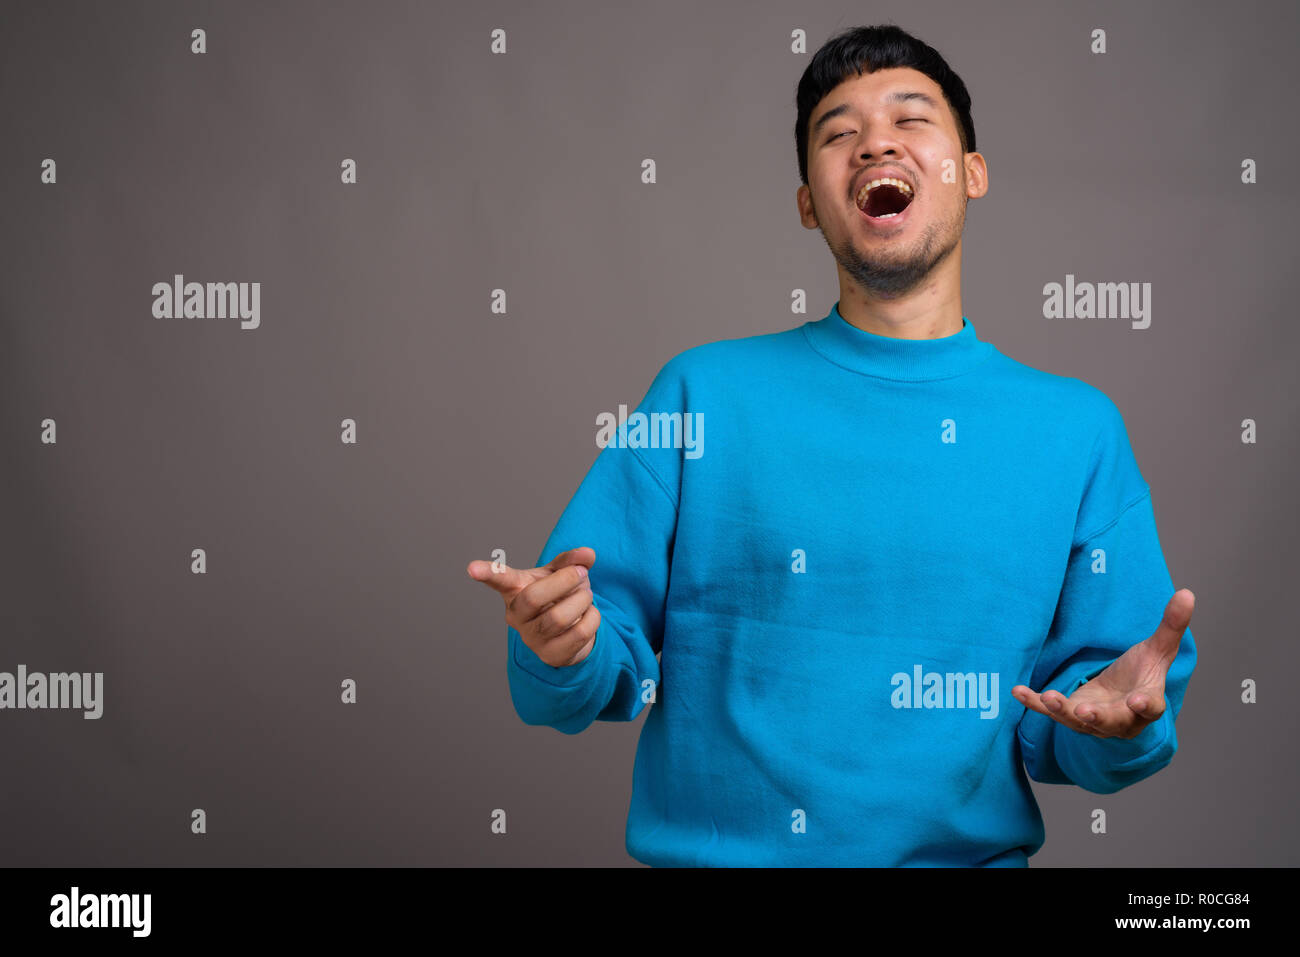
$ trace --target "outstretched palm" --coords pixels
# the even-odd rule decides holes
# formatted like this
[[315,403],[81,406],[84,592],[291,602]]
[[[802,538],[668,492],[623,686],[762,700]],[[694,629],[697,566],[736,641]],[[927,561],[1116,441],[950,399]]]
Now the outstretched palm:
[[1025,705],[1077,731],[1100,737],[1133,738],[1163,714],[1166,707],[1164,692],[1167,671],[1177,655],[1182,636],[1189,625],[1194,605],[1194,595],[1189,589],[1181,589],[1174,594],[1167,605],[1160,624],[1151,636],[1132,646],[1092,679],[1077,689],[1068,699],[1058,691],[1051,690],[1038,694],[1023,684],[1013,687],[1012,694]]

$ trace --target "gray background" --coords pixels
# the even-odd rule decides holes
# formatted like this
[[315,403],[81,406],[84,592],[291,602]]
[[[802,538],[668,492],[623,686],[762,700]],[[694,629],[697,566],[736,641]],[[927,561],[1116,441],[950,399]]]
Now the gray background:
[[[622,844],[638,725],[597,723],[576,738],[521,724],[508,697],[502,600],[464,575],[467,562],[503,547],[513,565],[530,565],[595,455],[595,413],[635,403],[668,357],[700,342],[785,329],[825,314],[838,295],[833,261],[820,235],[798,225],[793,90],[814,49],[844,27],[892,20],[938,48],[967,83],[992,189],[968,209],[963,306],[983,337],[1024,363],[1096,384],[1120,406],[1153,499],[1174,584],[1195,590],[1198,663],[1177,728],[1181,749],[1168,769],[1114,796],[1036,784],[1049,838],[1030,865],[1294,865],[1300,862],[1295,820],[1296,357],[1296,5],[971,3],[865,4],[4,3],[0,37],[4,281],[0,296],[0,670],[104,671],[105,717],[89,722],[73,711],[0,711],[0,862],[10,865],[633,865]],[[150,287],[178,272],[195,281],[262,282],[261,328],[241,331],[236,320],[155,320]],[[1078,280],[1152,282],[1153,325],[1042,319],[1043,284]],[[1109,834],[1089,833],[1091,808],[1108,809]],[[1244,677],[1259,680],[1259,704],[1238,702]],[[1238,182],[1244,156],[1259,162],[1258,185]],[[791,289],[808,290],[809,314],[790,314]],[[58,420],[58,445],[39,443],[42,418]],[[342,418],[358,420],[358,445],[339,443]],[[343,158],[358,160],[358,185],[338,182]],[[507,809],[508,835],[489,832],[491,809]],[[1092,28],[1107,29],[1109,53],[1089,53]],[[355,707],[338,702],[344,677],[360,684]],[[1259,421],[1257,446],[1238,439],[1244,417]],[[508,54],[488,53],[493,28],[507,30]],[[489,312],[493,288],[507,290],[509,315]],[[189,53],[192,28],[207,29],[208,53]],[[190,574],[193,547],[207,549],[208,574]],[[658,161],[658,184],[639,182],[644,156]],[[207,810],[208,834],[189,833],[194,807]],[[39,182],[44,158],[58,161],[58,185]],[[808,54],[789,52],[793,29],[807,30]]]

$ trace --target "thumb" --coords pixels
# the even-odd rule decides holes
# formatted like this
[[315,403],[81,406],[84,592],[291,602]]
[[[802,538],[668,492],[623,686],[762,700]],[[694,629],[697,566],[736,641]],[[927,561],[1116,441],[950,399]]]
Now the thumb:
[[525,573],[506,565],[501,566],[501,571],[494,570],[494,563],[483,560],[470,561],[466,571],[470,577],[485,584],[505,597],[509,597],[531,581]]
[[541,567],[548,571],[553,572],[570,565],[582,565],[590,569],[594,563],[596,555],[594,550],[590,547],[579,547],[559,553],[549,562]]
[[1160,623],[1156,630],[1147,640],[1156,652],[1170,661],[1176,656],[1184,633],[1189,626],[1195,603],[1195,595],[1188,589],[1184,588],[1177,591],[1170,599],[1165,609]]

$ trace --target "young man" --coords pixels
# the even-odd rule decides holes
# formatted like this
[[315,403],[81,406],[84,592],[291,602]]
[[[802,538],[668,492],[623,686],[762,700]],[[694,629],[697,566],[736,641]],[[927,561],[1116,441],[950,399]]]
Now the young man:
[[509,689],[521,720],[577,734],[595,720],[630,720],[649,707],[636,755],[626,843],[632,857],[653,865],[1023,865],[1044,843],[1043,822],[1026,777],[1110,794],[1168,765],[1177,747],[1174,722],[1196,660],[1189,590],[1175,592],[1158,541],[1151,499],[1116,406],[1094,386],[1026,367],[977,337],[960,298],[961,237],[967,202],[989,188],[964,84],[933,49],[893,26],[850,30],[818,50],[798,86],[799,213],[804,227],[820,229],[838,264],[840,298],[827,316],[785,332],[705,344],[670,359],[600,453],[530,571],[471,562],[467,571],[506,599]]

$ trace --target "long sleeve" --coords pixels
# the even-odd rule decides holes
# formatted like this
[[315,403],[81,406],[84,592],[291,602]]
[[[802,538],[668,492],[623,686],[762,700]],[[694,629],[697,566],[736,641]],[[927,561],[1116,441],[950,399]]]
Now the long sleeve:
[[[508,627],[508,681],[515,710],[526,724],[551,726],[566,734],[577,734],[596,720],[631,721],[642,711],[647,678],[657,688],[661,677],[657,653],[662,649],[666,598],[677,519],[676,488],[649,464],[652,453],[612,443],[602,449],[552,532],[536,563],[540,567],[562,551],[584,546],[592,547],[597,555],[590,573],[590,584],[601,621],[589,656],[577,665],[553,667],[541,660],[524,642],[516,629]],[[668,378],[661,371],[642,405],[653,405],[664,393]],[[653,451],[661,463],[667,454]]]
[[[1166,605],[1175,591],[1159,542],[1150,490],[1139,474],[1119,411],[1107,399],[1103,426],[1094,447],[1077,527],[1085,532],[1073,542],[1055,616],[1031,677],[1030,686],[1040,692],[1053,688],[1068,697],[1133,645],[1149,637],[1158,628]],[[1044,783],[1075,784],[1093,793],[1112,793],[1156,773],[1171,761],[1177,749],[1176,721],[1197,656],[1191,628],[1184,632],[1178,652],[1167,673],[1165,687],[1166,711],[1133,739],[1101,738],[1075,731],[1029,708],[1021,718],[1018,735],[1026,769],[1032,779]]]

